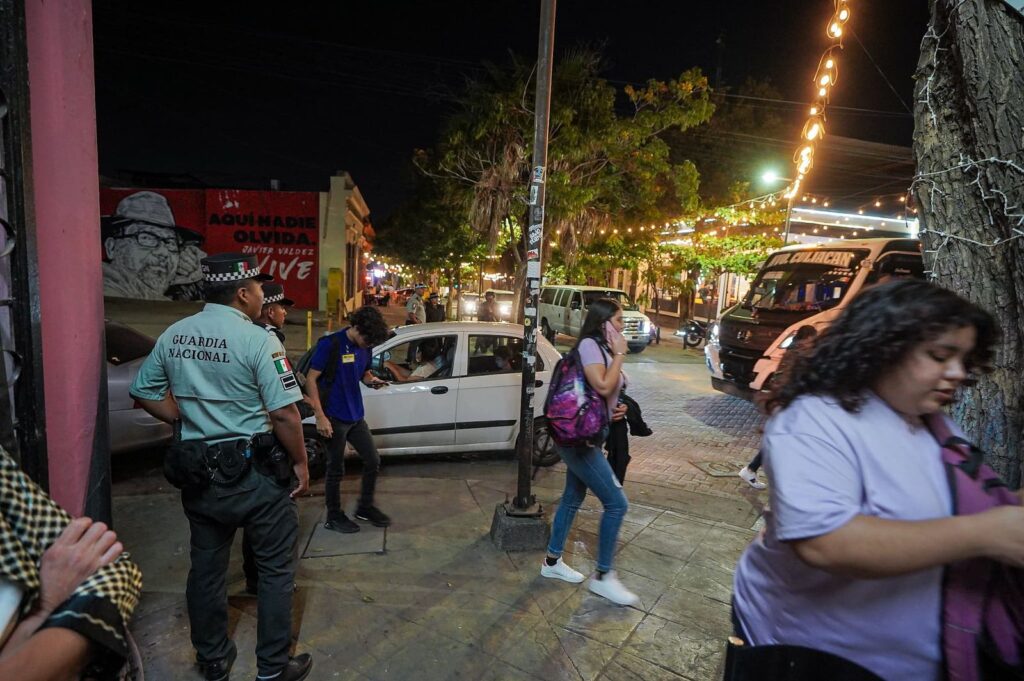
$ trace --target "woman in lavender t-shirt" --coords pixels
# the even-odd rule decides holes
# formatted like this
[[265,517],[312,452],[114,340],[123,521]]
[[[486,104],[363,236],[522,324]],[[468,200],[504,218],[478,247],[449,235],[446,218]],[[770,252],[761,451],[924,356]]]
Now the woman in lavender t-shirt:
[[787,644],[812,648],[843,657],[888,680],[935,681],[942,677],[941,622],[941,582],[943,565],[979,555],[1017,565],[1024,565],[1024,507],[1007,507],[971,516],[954,516],[939,446],[921,419],[951,403],[972,373],[987,368],[998,331],[990,315],[953,293],[922,281],[898,280],[864,291],[796,363],[773,403],[764,436],[765,465],[773,485],[765,531],[749,545],[736,568],[734,605],[742,639],[753,645]]
[[[635,605],[639,598],[623,586],[612,567],[615,545],[628,504],[621,485],[600,448],[608,432],[607,426],[589,446],[557,448],[567,468],[565,488],[552,524],[552,531],[546,558],[541,567],[541,575],[574,583],[583,582],[584,576],[564,563],[561,557],[569,530],[588,489],[600,499],[603,509],[599,531],[596,570],[589,583],[589,590],[619,605]],[[605,298],[590,303],[577,346],[586,381],[592,389],[605,398],[610,420],[618,420],[625,417],[625,407],[617,407],[618,398],[624,384],[623,363],[628,344],[621,333],[623,324],[621,307],[615,300]]]

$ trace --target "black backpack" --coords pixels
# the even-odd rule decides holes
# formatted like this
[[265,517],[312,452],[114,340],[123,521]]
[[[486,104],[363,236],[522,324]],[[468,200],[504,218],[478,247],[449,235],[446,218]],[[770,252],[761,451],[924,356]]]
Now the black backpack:
[[[312,358],[321,343],[330,343],[330,349],[324,370],[317,379],[318,388],[321,392],[329,390],[335,379],[340,357],[341,343],[340,335],[344,330],[323,337],[300,358],[296,366],[296,372],[304,377],[308,376]],[[305,392],[305,381],[303,381],[303,392]]]

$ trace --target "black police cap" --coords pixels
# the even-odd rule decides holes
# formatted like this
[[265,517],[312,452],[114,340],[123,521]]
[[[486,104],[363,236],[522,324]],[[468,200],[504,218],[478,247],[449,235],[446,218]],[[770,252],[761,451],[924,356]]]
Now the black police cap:
[[274,279],[271,275],[261,274],[258,262],[257,256],[237,253],[226,253],[210,256],[201,260],[201,267],[205,282],[211,283],[224,283],[254,279],[260,281],[270,281]]
[[295,302],[285,297],[283,285],[275,283],[264,283],[262,287],[264,295],[264,305],[275,303],[287,306],[293,306]]

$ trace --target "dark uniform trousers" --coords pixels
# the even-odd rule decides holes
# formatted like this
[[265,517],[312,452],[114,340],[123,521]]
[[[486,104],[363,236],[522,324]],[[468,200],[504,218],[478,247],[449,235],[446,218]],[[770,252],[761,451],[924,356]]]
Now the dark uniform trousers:
[[191,528],[191,567],[188,578],[186,595],[191,627],[191,637],[200,663],[216,661],[228,655],[234,644],[228,637],[226,578],[231,547],[236,529],[242,527],[249,538],[258,571],[258,621],[256,653],[259,673],[263,676],[278,673],[289,661],[292,599],[295,569],[294,554],[298,531],[298,519],[295,501],[289,497],[290,489],[251,469],[243,480],[231,487],[211,486],[198,493],[182,493],[182,503]]
[[333,432],[332,438],[328,444],[328,450],[325,481],[325,504],[328,514],[341,511],[340,487],[344,472],[344,454],[346,442],[351,443],[363,462],[361,491],[358,503],[358,508],[366,508],[373,505],[376,482],[380,467],[380,458],[373,441],[371,432],[364,418],[354,422],[342,421],[329,416]]

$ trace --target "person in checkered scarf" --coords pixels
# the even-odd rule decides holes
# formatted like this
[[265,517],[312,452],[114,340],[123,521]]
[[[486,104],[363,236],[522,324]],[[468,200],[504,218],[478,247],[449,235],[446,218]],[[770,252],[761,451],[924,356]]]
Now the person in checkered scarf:
[[86,518],[73,519],[19,468],[16,462],[0,447],[0,678],[24,681],[76,678],[87,679],[112,679],[125,666],[129,653],[127,625],[138,602],[142,586],[141,571],[129,558],[115,534],[103,524]]

